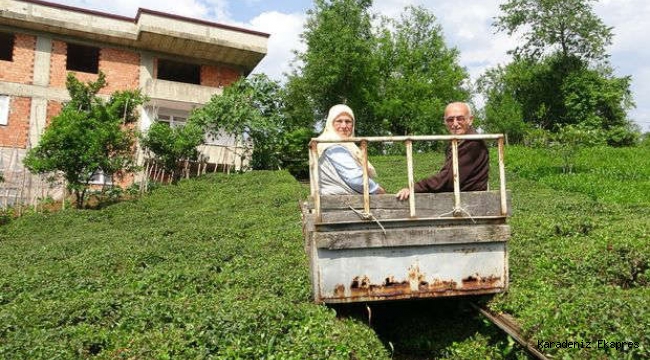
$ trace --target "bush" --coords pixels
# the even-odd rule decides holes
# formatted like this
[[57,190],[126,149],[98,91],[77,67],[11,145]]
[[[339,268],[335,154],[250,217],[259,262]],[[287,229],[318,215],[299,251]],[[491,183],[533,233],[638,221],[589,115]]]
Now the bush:
[[0,209],[0,225],[5,225],[9,223],[13,217],[13,209],[9,208],[7,209]]
[[649,148],[650,148],[650,133],[647,132],[640,136],[640,139],[638,144],[642,147]]
[[606,132],[606,141],[609,146],[617,147],[634,146],[639,143],[640,135],[639,131],[625,126],[617,126],[610,129]]
[[281,149],[281,160],[282,166],[298,179],[305,179],[309,178],[309,140],[317,135],[313,130],[306,128],[300,128],[284,135],[283,142]]
[[544,129],[540,128],[536,128],[528,131],[525,133],[523,141],[524,145],[535,148],[543,148],[547,147],[550,141],[551,137],[551,133]]
[[578,126],[567,125],[560,128],[556,133],[552,134],[550,146],[557,156],[561,157],[563,173],[571,173],[575,165],[575,160],[582,147],[592,147],[605,145],[605,134],[600,130],[586,128]]

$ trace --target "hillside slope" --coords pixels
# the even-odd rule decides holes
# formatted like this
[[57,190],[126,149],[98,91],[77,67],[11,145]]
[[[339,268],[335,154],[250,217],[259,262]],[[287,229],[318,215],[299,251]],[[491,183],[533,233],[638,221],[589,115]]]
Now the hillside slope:
[[[31,214],[0,228],[0,358],[48,359],[96,356],[100,358],[170,358],[387,359],[391,349],[397,359],[459,358],[470,359],[497,358],[518,359],[526,356],[499,331],[474,312],[463,309],[462,300],[372,304],[372,328],[366,325],[366,307],[357,307],[362,316],[337,317],[332,309],[311,304],[307,260],[303,250],[298,201],[306,196],[306,189],[285,172],[253,172],[240,175],[214,175],[158,189],[141,199],[118,204],[99,211],[66,211],[54,214]],[[646,149],[591,149],[578,153],[573,174],[562,173],[560,161],[550,151],[508,147],[506,155],[508,186],[512,194],[509,292],[492,299],[490,307],[515,315],[532,343],[590,342],[590,348],[544,348],[542,352],[565,359],[650,358],[650,183],[650,152]],[[404,156],[372,157],[381,184],[393,194],[406,184]],[[416,180],[436,171],[443,160],[440,154],[415,154]],[[603,346],[598,341],[610,343],[630,341],[639,345],[625,350]],[[491,188],[498,186],[496,158],[492,153]]]
[[[507,186],[512,196],[511,238],[509,244],[510,285],[508,293],[495,298],[490,304],[493,309],[511,314],[520,322],[532,345],[543,344],[540,350],[555,357],[569,359],[650,358],[650,239],[650,148],[599,148],[583,149],[576,154],[573,173],[562,173],[562,159],[547,149],[508,147],[506,151]],[[501,354],[488,351],[499,340],[489,331],[480,331],[469,336],[469,341],[453,340],[453,345],[440,350],[440,343],[450,343],[448,332],[459,325],[441,324],[437,327],[408,319],[398,319],[392,325],[393,333],[384,336],[386,340],[411,347],[406,351],[452,358],[517,357],[504,343],[496,345]],[[404,157],[391,156],[371,158],[378,171],[380,183],[391,193],[406,185]],[[415,154],[416,181],[434,172],[442,165],[442,155]],[[498,188],[496,153],[492,151],[490,182],[493,189]],[[415,330],[419,335],[417,340],[404,335],[404,329]],[[566,342],[578,342],[586,347],[567,348]],[[623,342],[633,342],[632,346],[621,347]]]
[[307,259],[303,251],[298,199],[305,196],[302,186],[285,172],[252,172],[241,175],[215,175],[158,189],[151,195],[96,211],[68,211],[52,214],[26,216],[0,228],[0,358],[48,359],[96,356],[100,358],[318,358],[386,358],[388,352],[368,327],[354,320],[336,319],[334,311],[311,303]]

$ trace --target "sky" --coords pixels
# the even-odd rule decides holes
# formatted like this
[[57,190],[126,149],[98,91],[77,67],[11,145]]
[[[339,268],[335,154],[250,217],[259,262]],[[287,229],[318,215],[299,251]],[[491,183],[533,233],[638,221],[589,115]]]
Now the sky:
[[[267,55],[252,73],[265,73],[274,79],[282,81],[285,73],[289,72],[294,59],[293,50],[305,51],[299,37],[302,32],[307,10],[312,8],[312,1],[307,0],[88,0],[47,0],[52,2],[131,17],[135,16],[139,7],[241,27],[270,34]],[[460,64],[466,68],[474,80],[488,69],[510,61],[507,51],[515,47],[519,39],[495,32],[491,25],[494,18],[500,14],[499,5],[506,0],[375,0],[372,11],[378,14],[397,18],[407,5],[420,5],[430,10],[437,18],[442,27],[447,46],[458,48],[461,53]],[[614,38],[613,43],[607,50],[616,76],[632,76],[631,88],[636,107],[627,114],[646,132],[650,131],[650,47],[639,43],[650,31],[650,0],[600,0],[593,4],[594,10],[607,26],[613,27]]]

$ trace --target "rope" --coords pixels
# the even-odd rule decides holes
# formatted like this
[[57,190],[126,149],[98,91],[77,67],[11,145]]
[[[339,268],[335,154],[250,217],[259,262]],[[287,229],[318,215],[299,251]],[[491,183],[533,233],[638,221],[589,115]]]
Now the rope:
[[361,218],[364,220],[371,220],[375,221],[382,230],[384,234],[385,235],[386,235],[386,231],[385,229],[379,220],[371,213],[367,213],[359,211],[355,209],[350,205],[349,204],[349,208],[354,212]]
[[450,214],[454,215],[459,212],[463,212],[464,213],[471,219],[473,223],[476,223],[472,216],[468,211],[461,207],[457,208],[455,208],[451,211],[439,215],[436,217],[440,218]]

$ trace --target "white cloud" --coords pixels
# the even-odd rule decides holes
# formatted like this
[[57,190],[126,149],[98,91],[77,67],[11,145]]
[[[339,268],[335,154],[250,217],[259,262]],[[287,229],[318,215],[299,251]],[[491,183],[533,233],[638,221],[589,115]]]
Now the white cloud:
[[650,71],[650,49],[641,41],[650,31],[650,24],[647,20],[650,15],[650,3],[642,0],[606,0],[596,4],[593,8],[606,25],[613,26],[614,37],[612,46],[608,49],[611,56],[610,61],[615,70],[617,76],[632,75],[632,91],[637,107],[629,113],[629,117],[634,120],[646,131],[650,131]]
[[281,80],[283,73],[288,73],[291,68],[291,64],[294,59],[293,50],[305,51],[304,47],[299,37],[303,30],[303,25],[306,18],[304,14],[285,14],[273,11],[261,14],[250,21],[250,25],[256,29],[270,34],[268,45],[268,53],[259,65],[255,68],[254,73],[264,73],[273,79]]

